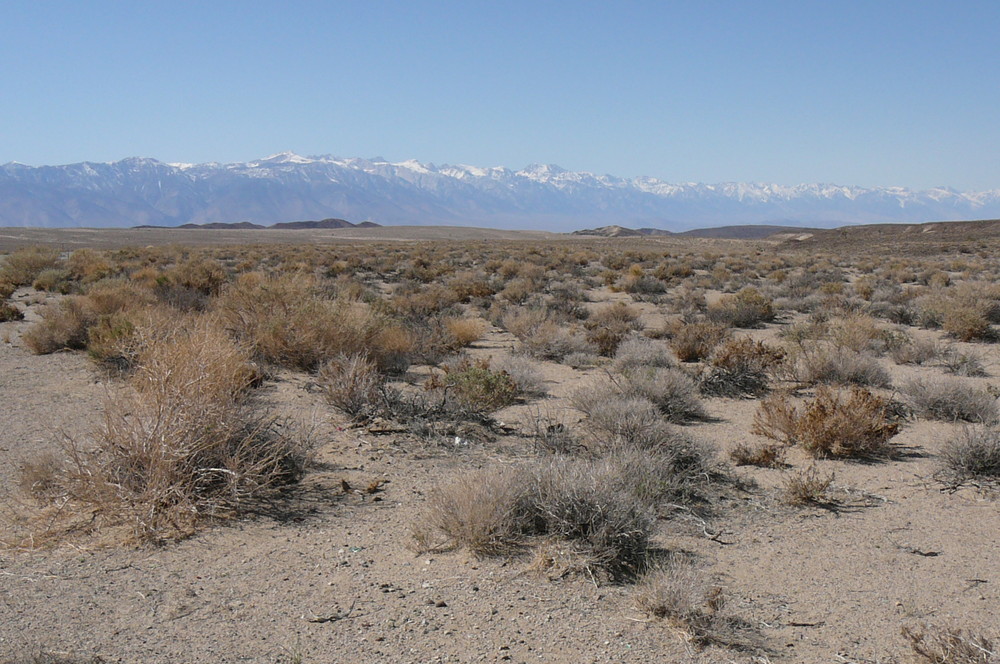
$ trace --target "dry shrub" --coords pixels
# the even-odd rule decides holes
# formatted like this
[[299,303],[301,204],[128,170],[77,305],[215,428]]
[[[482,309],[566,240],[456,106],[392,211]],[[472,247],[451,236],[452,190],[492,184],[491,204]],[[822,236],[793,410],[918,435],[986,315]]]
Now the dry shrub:
[[444,374],[432,376],[424,385],[426,390],[441,393],[444,397],[453,399],[459,408],[475,413],[488,413],[510,405],[515,401],[518,394],[517,385],[509,374],[501,370],[493,370],[489,359],[478,360],[462,357],[457,361],[443,366]]
[[381,392],[385,379],[379,372],[377,366],[363,354],[341,356],[322,365],[317,373],[317,381],[327,401],[331,404],[347,413],[357,420],[363,420],[374,415],[378,410],[381,397]]
[[59,260],[59,252],[51,248],[40,246],[33,246],[17,250],[5,257],[0,265],[0,282],[4,282],[19,286],[30,285],[44,269],[57,267]]
[[623,395],[613,384],[599,384],[591,387],[577,390],[572,397],[573,405],[587,415],[586,425],[601,439],[619,439],[639,444],[646,439],[649,433],[663,426],[663,420],[655,404],[645,398]]
[[0,281],[0,300],[4,300],[10,297],[15,291],[17,287],[13,284],[5,281]]
[[746,622],[725,613],[725,593],[702,568],[698,567],[687,558],[674,554],[650,567],[638,580],[631,593],[636,608],[651,618],[661,620],[681,634],[684,639],[698,646],[717,645],[742,649],[752,649],[760,645],[760,638]]
[[486,321],[478,318],[447,318],[444,322],[446,328],[450,335],[455,339],[455,343],[460,347],[470,346],[473,342],[480,340],[485,334],[487,327]]
[[530,497],[530,476],[519,469],[505,468],[498,470],[482,470],[459,478],[433,492],[423,521],[415,527],[413,533],[417,546],[424,551],[450,546],[468,549],[478,555],[501,555],[515,552],[527,534],[525,524],[530,522],[533,509]]
[[797,444],[814,457],[881,457],[891,454],[892,447],[889,441],[899,430],[891,402],[861,388],[853,387],[847,397],[825,387],[819,387],[813,400],[806,401],[800,409],[790,403],[786,395],[775,396],[763,401],[755,414],[752,432],[786,444]]
[[425,521],[414,530],[419,545],[424,548],[447,546],[465,547],[484,555],[513,553],[527,546],[555,539],[572,543],[588,569],[605,573],[613,579],[631,579],[645,567],[648,544],[655,522],[655,507],[664,501],[683,499],[697,495],[691,483],[705,484],[708,473],[705,466],[694,467],[689,456],[668,448],[643,450],[631,445],[608,447],[600,457],[553,456],[520,467],[478,471],[434,492]]
[[298,443],[276,429],[273,420],[255,412],[245,397],[257,374],[245,349],[233,343],[213,319],[186,320],[155,343],[144,344],[138,367],[125,386],[108,394],[101,422],[90,441],[65,440],[63,461],[52,480],[60,489],[55,493],[49,485],[41,496],[62,504],[64,514],[91,512],[98,527],[125,526],[134,540],[147,541],[187,536],[203,520],[231,516],[240,512],[248,503],[299,477],[305,460]]
[[915,628],[902,627],[902,634],[907,641],[916,661],[925,664],[997,664],[1000,660],[1000,645],[982,634],[956,627],[943,627],[923,625]]
[[324,362],[343,354],[366,353],[378,365],[389,362],[398,351],[379,347],[377,343],[385,324],[364,303],[324,299],[316,280],[306,275],[293,273],[270,277],[255,273],[243,274],[220,295],[219,306],[227,325],[237,340],[250,346],[265,361],[284,366],[313,370]]
[[[91,330],[100,323],[120,331],[125,321],[135,312],[155,301],[148,290],[127,281],[110,279],[93,284],[84,296],[70,296],[44,307],[40,313],[42,320],[31,327],[23,337],[27,347],[37,354],[49,353],[61,350],[89,348]],[[108,338],[107,330],[101,330],[96,334],[95,357],[102,359]]]
[[908,336],[899,332],[881,327],[870,315],[859,313],[850,313],[831,319],[825,327],[831,343],[835,348],[849,350],[858,353],[869,353],[880,355],[905,344]]
[[896,364],[907,364],[922,365],[930,362],[937,358],[940,354],[941,350],[938,345],[932,340],[912,340],[907,343],[901,345],[890,352],[890,356]]
[[796,380],[810,385],[821,383],[839,385],[854,385],[876,387],[890,387],[891,380],[888,372],[875,357],[845,349],[822,345],[796,346],[791,357],[790,368],[791,374]]
[[152,292],[140,284],[123,279],[104,279],[90,285],[86,290],[86,297],[97,315],[107,315],[131,309],[152,305],[156,303],[156,299]]
[[960,434],[946,442],[942,449],[940,456],[942,475],[956,485],[968,481],[993,481],[1000,480],[1000,431],[991,427],[966,427]]
[[506,373],[514,383],[518,394],[529,396],[544,396],[547,392],[544,379],[533,361],[525,357],[514,355],[508,355],[491,364],[496,370]]
[[733,295],[723,296],[719,301],[708,307],[707,316],[712,321],[732,327],[747,328],[756,327],[763,323],[773,321],[775,316],[772,300],[753,287],[746,287]]
[[747,465],[768,468],[774,468],[783,467],[786,449],[784,445],[772,444],[752,444],[744,442],[740,442],[730,450],[729,457],[736,466]]
[[655,367],[647,369],[635,369],[623,374],[619,388],[624,396],[643,398],[653,403],[664,418],[672,422],[679,423],[695,420],[705,420],[708,416],[700,399],[697,385],[694,380],[680,369]]
[[38,273],[32,284],[33,288],[40,291],[57,292],[65,294],[71,292],[73,285],[69,280],[70,274],[67,270],[59,268],[47,268]]
[[986,312],[982,306],[972,305],[956,305],[948,308],[943,315],[942,328],[946,333],[960,341],[967,342],[991,338],[992,329]]
[[695,362],[709,357],[716,347],[728,338],[729,334],[726,326],[711,322],[693,322],[687,323],[678,321],[667,327],[667,334],[670,339],[670,344],[679,359],[684,362]]
[[91,283],[105,278],[111,275],[113,271],[113,267],[103,254],[88,248],[82,248],[72,252],[66,261],[66,267],[73,279],[84,284]]
[[204,257],[194,257],[180,263],[164,273],[164,277],[168,283],[184,289],[195,291],[204,295],[213,295],[218,294],[227,280],[227,274],[225,268],[216,260]]
[[502,326],[516,336],[522,343],[521,350],[532,357],[539,359],[559,361],[575,353],[594,353],[597,349],[577,330],[563,325],[557,317],[544,308],[519,307],[506,311],[502,317]]
[[425,548],[443,535],[442,545],[467,548],[480,556],[511,553],[535,540],[555,538],[575,542],[588,560],[587,567],[618,577],[633,575],[643,564],[654,521],[651,509],[632,493],[622,488],[621,468],[601,460],[556,457],[518,469],[486,470],[462,478],[434,493],[424,522],[416,528],[417,543]]
[[930,419],[949,421],[961,421],[981,423],[991,423],[997,421],[998,413],[996,399],[985,391],[958,379],[937,378],[932,380],[916,379],[908,381],[899,388],[907,403],[917,415]]
[[974,351],[964,351],[954,346],[950,346],[943,349],[940,354],[940,363],[948,373],[965,377],[983,377],[987,376],[982,357]]
[[828,491],[834,480],[834,474],[822,475],[814,464],[806,469],[797,473],[791,474],[785,479],[782,494],[782,498],[785,503],[798,506],[813,504],[822,504],[829,501]]
[[86,347],[88,328],[96,322],[97,315],[88,299],[84,297],[70,296],[56,303],[48,305],[41,309],[40,314],[42,319],[27,330],[22,336],[22,340],[29,349],[36,354],[45,354],[67,349],[81,349]]
[[0,300],[0,322],[16,321],[24,319],[24,314],[15,306],[9,302]]
[[627,338],[618,346],[614,356],[614,369],[619,372],[626,372],[630,370],[639,368],[672,367],[676,365],[674,356],[665,345],[642,336],[635,335]]
[[786,353],[778,348],[749,338],[727,341],[715,350],[709,362],[709,370],[700,378],[700,389],[703,394],[714,396],[737,397],[755,397],[767,392],[769,388],[769,374],[783,363]]
[[619,302],[594,312],[583,325],[587,328],[586,339],[597,348],[597,352],[604,356],[613,356],[619,345],[625,338],[637,331],[642,329],[639,312],[626,304]]

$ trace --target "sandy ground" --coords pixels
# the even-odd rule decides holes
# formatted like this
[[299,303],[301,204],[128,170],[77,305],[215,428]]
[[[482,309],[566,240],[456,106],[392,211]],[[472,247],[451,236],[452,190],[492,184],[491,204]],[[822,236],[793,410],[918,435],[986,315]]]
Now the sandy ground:
[[[409,531],[424,510],[429,491],[468,469],[517,462],[517,447],[502,440],[465,447],[432,446],[355,429],[324,403],[306,376],[288,372],[263,387],[262,399],[279,412],[315,427],[319,463],[280,511],[213,528],[183,542],[153,548],[105,549],[76,545],[53,549],[0,550],[0,661],[38,650],[100,656],[106,662],[645,662],[908,662],[900,627],[925,622],[1000,631],[1000,506],[971,488],[948,494],[931,479],[941,444],[959,428],[947,423],[910,422],[895,439],[910,449],[903,458],[882,463],[819,461],[821,471],[834,473],[838,503],[828,508],[784,506],[776,496],[790,470],[738,468],[734,474],[756,483],[709,523],[710,539],[698,524],[664,527],[656,543],[664,549],[689,553],[719,579],[729,596],[728,610],[753,624],[765,649],[747,653],[716,647],[698,650],[662,622],[650,621],[634,608],[628,587],[596,584],[584,576],[550,577],[531,569],[531,560],[478,560],[462,552],[418,556],[411,548]],[[0,323],[0,481],[9,488],[17,481],[17,465],[41,452],[56,449],[60,434],[83,436],[99,414],[107,383],[83,354],[30,355],[17,339],[34,315],[33,295],[22,291],[14,300],[29,309],[29,322]],[[688,427],[689,432],[724,451],[747,439],[757,402],[713,398],[706,403],[714,421]],[[498,414],[512,423],[535,410],[573,421],[566,397],[601,370],[577,371],[558,364],[541,363],[550,397]],[[499,357],[515,345],[511,335],[494,330],[471,352]],[[378,500],[342,494],[340,480],[359,486],[377,479],[389,480]],[[886,360],[895,380],[909,373],[938,375],[941,369],[896,367]],[[998,349],[980,346],[992,375],[997,372]],[[788,460],[794,471],[811,461],[793,451]],[[762,339],[774,334],[773,329],[753,332]],[[973,380],[994,386],[994,377]]]

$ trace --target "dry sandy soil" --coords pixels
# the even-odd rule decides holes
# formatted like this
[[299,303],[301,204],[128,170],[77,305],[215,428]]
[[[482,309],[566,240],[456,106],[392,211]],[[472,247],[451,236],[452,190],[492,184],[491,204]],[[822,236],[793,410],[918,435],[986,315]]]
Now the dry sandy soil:
[[[277,411],[314,427],[318,460],[302,487],[266,513],[215,527],[179,543],[128,550],[79,545],[0,550],[0,662],[43,650],[112,662],[726,662],[909,662],[901,627],[929,623],[1000,631],[1000,508],[995,500],[970,488],[947,493],[932,478],[940,445],[960,427],[948,423],[910,422],[895,440],[909,449],[902,458],[879,463],[821,460],[820,471],[835,474],[835,502],[825,507],[788,507],[777,496],[790,470],[741,468],[731,471],[748,482],[710,522],[665,527],[656,542],[664,550],[686,552],[719,581],[728,596],[727,610],[750,624],[761,646],[751,651],[692,645],[680,632],[637,611],[627,586],[597,584],[585,575],[540,570],[532,559],[477,559],[465,553],[415,554],[409,532],[424,510],[429,492],[467,469],[515,462],[527,452],[515,439],[468,445],[432,445],[355,428],[324,402],[307,375],[285,371],[264,388],[262,398]],[[0,483],[13,488],[19,463],[57,447],[61,435],[84,437],[98,415],[108,382],[83,354],[31,355],[18,338],[35,317],[43,296],[22,288],[13,300],[28,311],[26,322],[0,323]],[[572,424],[580,415],[569,406],[568,395],[601,372],[541,362],[549,397],[499,413],[499,419],[516,424],[538,409]],[[719,398],[706,400],[713,421],[686,427],[691,435],[715,444],[721,462],[732,445],[755,438],[748,432],[758,402]],[[471,352],[496,358],[514,348],[515,338],[495,328]],[[993,386],[1000,367],[1000,348],[985,347],[988,378],[974,379]],[[387,479],[382,492],[364,497],[342,491],[342,479],[356,487]],[[896,379],[933,370],[883,362]],[[794,451],[787,459],[794,470],[807,467],[811,461]],[[751,333],[765,340],[776,333],[771,326]]]

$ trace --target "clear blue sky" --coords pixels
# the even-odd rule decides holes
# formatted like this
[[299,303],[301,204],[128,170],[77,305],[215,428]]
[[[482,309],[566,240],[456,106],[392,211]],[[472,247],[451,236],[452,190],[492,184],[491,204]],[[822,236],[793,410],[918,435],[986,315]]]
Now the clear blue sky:
[[147,156],[173,162],[245,161],[282,151],[521,168],[532,161],[621,176],[650,175],[672,181],[826,182],[863,185],[950,186],[963,190],[1000,189],[1000,2],[779,1],[683,2],[286,2],[47,2],[0,3],[0,163],[56,164]]

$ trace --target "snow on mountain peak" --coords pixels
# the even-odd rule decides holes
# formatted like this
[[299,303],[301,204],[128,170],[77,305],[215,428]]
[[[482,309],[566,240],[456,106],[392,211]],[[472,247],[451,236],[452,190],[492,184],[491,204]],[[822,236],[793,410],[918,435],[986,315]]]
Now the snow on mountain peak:
[[247,165],[253,166],[287,164],[308,164],[313,163],[317,160],[301,156],[291,151],[286,151],[271,155],[262,159],[251,162]]

